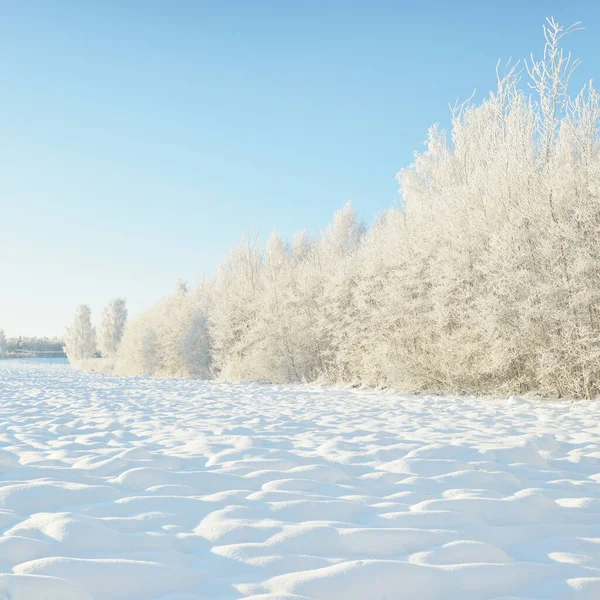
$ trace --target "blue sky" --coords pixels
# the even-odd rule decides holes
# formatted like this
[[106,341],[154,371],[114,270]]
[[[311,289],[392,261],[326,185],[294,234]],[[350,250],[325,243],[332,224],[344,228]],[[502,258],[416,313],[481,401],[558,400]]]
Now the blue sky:
[[566,39],[566,46],[584,60],[574,84],[600,75],[600,3],[594,1],[413,2],[312,0],[165,1],[3,1],[0,6],[0,325],[10,335],[60,335],[78,303],[90,303],[97,318],[105,302],[116,296],[127,297],[133,315],[171,291],[178,277],[193,282],[211,273],[243,231],[294,233],[295,229],[323,230],[335,210],[350,199],[367,221],[397,200],[396,171],[408,165],[434,122],[448,123],[448,105],[477,89],[479,98],[495,84],[495,61],[541,51],[543,17],[552,15],[566,24],[582,20],[586,29]]

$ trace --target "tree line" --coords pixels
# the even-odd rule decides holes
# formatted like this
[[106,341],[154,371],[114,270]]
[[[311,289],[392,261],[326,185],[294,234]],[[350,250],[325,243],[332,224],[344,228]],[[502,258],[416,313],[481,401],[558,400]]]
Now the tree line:
[[63,349],[63,341],[59,338],[55,337],[51,338],[47,337],[27,336],[6,337],[4,330],[0,328],[0,358],[10,358],[17,357],[35,352],[56,353],[62,353]]
[[543,57],[498,70],[497,88],[479,104],[471,100],[452,108],[450,131],[432,126],[423,152],[415,154],[414,163],[397,175],[403,204],[382,212],[367,229],[349,203],[336,213],[330,225],[317,237],[299,231],[290,242],[274,233],[265,244],[246,237],[234,248],[213,279],[190,291],[184,286],[127,325],[117,355],[115,371],[122,374],[149,374],[282,382],[311,381],[397,387],[409,390],[471,391],[481,393],[536,393],[587,398],[599,394],[600,380],[600,97],[590,81],[575,97],[569,94],[569,80],[578,64],[560,45],[568,31],[550,18],[544,28],[545,42]]

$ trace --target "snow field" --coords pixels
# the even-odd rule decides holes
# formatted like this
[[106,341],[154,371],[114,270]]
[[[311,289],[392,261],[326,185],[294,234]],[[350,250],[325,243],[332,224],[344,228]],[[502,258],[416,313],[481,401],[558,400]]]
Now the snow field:
[[115,377],[50,366],[3,361],[0,365],[0,600],[329,600],[534,600],[596,600],[600,595],[600,403],[400,396],[396,394],[303,387]]

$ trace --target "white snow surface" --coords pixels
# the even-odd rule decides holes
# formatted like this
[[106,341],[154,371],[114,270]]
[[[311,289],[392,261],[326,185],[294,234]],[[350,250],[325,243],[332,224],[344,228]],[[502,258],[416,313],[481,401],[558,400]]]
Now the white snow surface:
[[533,600],[598,600],[600,590],[600,402],[565,402],[404,396],[392,393],[306,387],[117,377],[76,372],[67,367],[0,361],[0,600],[231,600],[250,597],[254,600]]

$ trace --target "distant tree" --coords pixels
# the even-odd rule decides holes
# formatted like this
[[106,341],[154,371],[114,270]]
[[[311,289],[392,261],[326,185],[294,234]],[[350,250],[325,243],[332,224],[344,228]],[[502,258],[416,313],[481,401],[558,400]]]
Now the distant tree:
[[1,359],[5,358],[7,351],[7,340],[3,329],[0,329],[0,359]]
[[58,338],[36,337],[35,336],[27,337],[20,336],[17,338],[13,337],[7,339],[8,351],[21,350],[32,351],[36,350],[60,352],[63,350],[64,342]]
[[87,305],[80,305],[76,310],[71,327],[67,327],[64,343],[65,352],[71,362],[75,362],[93,357],[96,352],[96,333],[91,323],[91,308]]
[[118,298],[110,301],[104,310],[98,332],[98,348],[102,356],[111,358],[116,356],[123,334],[128,314],[127,308],[125,299]]

